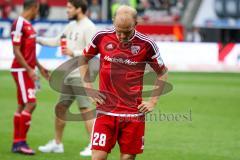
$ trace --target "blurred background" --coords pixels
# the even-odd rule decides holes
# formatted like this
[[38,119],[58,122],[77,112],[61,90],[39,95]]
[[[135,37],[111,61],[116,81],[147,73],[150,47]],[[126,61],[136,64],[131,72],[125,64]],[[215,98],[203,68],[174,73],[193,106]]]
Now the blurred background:
[[[239,71],[240,61],[239,45],[236,43],[240,42],[240,0],[88,0],[89,6],[88,15],[97,25],[98,30],[112,26],[112,16],[119,5],[124,4],[130,5],[138,10],[138,20],[139,24],[137,30],[146,34],[157,42],[163,57],[171,70],[192,71]],[[34,22],[34,26],[39,36],[53,37],[60,33],[67,23],[66,6],[67,0],[40,0],[40,9],[38,19]],[[11,50],[9,38],[11,22],[21,13],[23,0],[0,0],[0,40],[3,47],[0,52],[6,54],[0,54],[0,61],[4,60],[4,63],[0,63],[0,69],[8,69],[12,55]],[[58,49],[43,47],[38,47],[38,55],[40,60],[49,59],[54,61],[51,66],[47,61],[46,65],[53,69],[56,63],[61,63],[65,58],[61,56]],[[50,50],[50,54],[45,53]]]
[[[172,118],[176,115],[190,115],[191,119],[187,121],[163,120],[155,120],[147,122],[145,150],[143,155],[137,156],[139,160],[177,159],[192,160],[234,160],[239,159],[240,137],[239,119],[240,111],[239,107],[240,81],[240,0],[89,0],[90,6],[88,12],[89,17],[96,23],[98,31],[112,26],[112,16],[120,4],[129,4],[138,10],[138,23],[137,30],[147,35],[156,41],[164,61],[170,70],[168,82],[173,85],[173,89],[169,94],[161,97],[153,114],[159,115],[160,111]],[[21,13],[23,0],[0,0],[0,103],[2,107],[0,114],[0,135],[1,139],[0,148],[0,160],[21,160],[26,158],[22,156],[10,153],[12,138],[12,117],[16,108],[15,85],[9,71],[13,57],[12,45],[10,38],[11,23]],[[31,146],[36,149],[53,137],[54,119],[54,109],[58,94],[50,88],[49,83],[41,78],[42,89],[38,94],[38,107],[33,119],[33,124],[29,135]],[[53,37],[61,33],[67,23],[66,6],[67,0],[41,0],[39,17],[33,23],[38,36]],[[80,160],[79,153],[89,142],[83,123],[73,122],[69,124],[63,139],[67,149],[64,154],[42,154],[38,152],[36,156],[30,158],[33,160],[47,160],[63,159]],[[61,55],[61,49],[57,47],[48,47],[37,45],[37,56],[40,61],[47,69],[53,69],[69,59]],[[109,159],[116,159],[119,155],[118,147],[110,154]],[[73,107],[72,113],[78,113],[77,107]]]

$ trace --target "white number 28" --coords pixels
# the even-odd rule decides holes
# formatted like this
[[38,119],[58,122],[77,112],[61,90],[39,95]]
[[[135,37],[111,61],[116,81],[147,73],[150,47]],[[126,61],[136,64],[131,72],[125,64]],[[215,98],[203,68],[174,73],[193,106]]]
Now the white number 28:
[[93,136],[93,145],[98,146],[103,146],[101,147],[105,146],[106,142],[106,134],[101,134],[97,132],[95,132]]

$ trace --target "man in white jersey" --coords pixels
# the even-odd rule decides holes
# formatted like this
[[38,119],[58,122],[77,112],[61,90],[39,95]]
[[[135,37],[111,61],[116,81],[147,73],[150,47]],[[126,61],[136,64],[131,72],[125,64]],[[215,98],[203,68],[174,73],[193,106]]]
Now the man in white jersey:
[[[60,46],[60,43],[62,35],[65,35],[67,40],[67,47],[62,51],[64,55],[67,55],[71,57],[75,57],[81,55],[83,50],[91,41],[91,39],[96,32],[96,28],[93,22],[87,18],[85,14],[87,9],[87,2],[84,0],[68,0],[67,7],[67,12],[69,20],[75,20],[68,24],[62,33],[58,37],[54,38],[45,38],[41,37],[37,38],[37,42],[42,45],[51,46]],[[62,142],[62,138],[65,125],[65,121],[62,120],[56,116],[55,121],[55,139],[50,141],[50,142],[43,146],[40,146],[39,149],[41,152],[45,152],[64,153],[64,148]],[[69,108],[74,100],[76,99],[81,113],[90,111],[91,104],[87,97],[78,96],[62,94],[61,95],[58,102],[56,108],[60,108],[61,112],[65,113]],[[78,69],[70,74],[66,79],[66,83],[71,84],[69,86],[73,93],[75,93],[74,86],[81,84],[81,80],[80,78]],[[92,130],[93,120],[84,119],[87,132],[90,136]],[[91,156],[90,143],[79,155],[86,156]]]

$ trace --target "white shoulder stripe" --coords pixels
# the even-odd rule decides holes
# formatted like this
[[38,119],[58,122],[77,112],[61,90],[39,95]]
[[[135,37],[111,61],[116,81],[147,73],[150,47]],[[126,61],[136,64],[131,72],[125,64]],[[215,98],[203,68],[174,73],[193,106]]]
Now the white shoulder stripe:
[[16,28],[15,33],[21,33],[23,25],[24,19],[21,17],[20,16],[17,20]]
[[150,43],[151,41],[153,45],[158,49],[157,45],[156,44],[152,39],[145,35],[139,32],[138,31],[138,35],[143,37],[144,38],[150,41]]
[[17,72],[18,74],[18,81],[20,88],[21,93],[22,95],[22,99],[24,103],[27,103],[27,92],[25,86],[23,74],[23,72]]
[[92,43],[95,47],[94,48],[96,47],[94,43],[93,42],[95,38],[99,35],[106,33],[114,33],[115,31],[115,29],[107,29],[105,30],[99,31],[99,32],[95,34],[93,38],[91,40],[91,45]]
[[98,35],[106,33],[111,33],[115,32],[115,29],[107,29],[100,31],[96,33],[94,37],[93,36],[92,40],[96,38]]
[[154,41],[147,36],[143,34],[142,34],[139,32],[137,32],[137,34],[138,36],[143,38],[150,42],[156,47],[157,47],[157,46]]
[[155,52],[155,54],[156,55],[152,56],[152,60],[153,59],[159,56],[160,54],[159,50],[155,43],[153,41],[146,37],[144,37],[137,33],[137,35],[136,33],[137,37],[149,43],[150,43],[153,48]]

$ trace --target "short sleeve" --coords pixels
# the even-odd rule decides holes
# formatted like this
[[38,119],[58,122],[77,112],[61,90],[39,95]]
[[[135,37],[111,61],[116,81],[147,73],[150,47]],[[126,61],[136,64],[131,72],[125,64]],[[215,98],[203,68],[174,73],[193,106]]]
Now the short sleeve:
[[15,25],[13,24],[11,35],[12,43],[14,45],[20,45],[22,41],[23,33],[23,22],[24,22],[22,18],[18,18]]
[[159,49],[155,42],[151,41],[152,42],[149,42],[148,50],[147,55],[148,53],[148,63],[153,69],[157,74],[164,74],[167,70],[167,68],[164,63],[160,53],[159,50]]
[[99,41],[100,43],[100,38],[101,34],[97,33],[93,36],[93,37],[90,43],[89,43],[87,47],[86,46],[83,52],[83,55],[88,58],[90,59],[97,55],[99,52],[98,47]]

